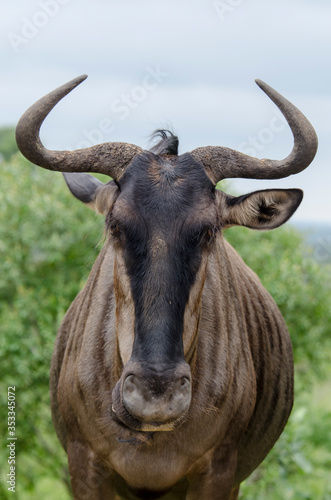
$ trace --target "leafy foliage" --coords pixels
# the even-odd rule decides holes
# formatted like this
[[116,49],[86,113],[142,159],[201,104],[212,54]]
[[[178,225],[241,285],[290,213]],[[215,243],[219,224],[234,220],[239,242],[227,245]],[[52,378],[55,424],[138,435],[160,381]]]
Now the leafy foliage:
[[[70,498],[66,486],[66,457],[57,440],[51,421],[48,386],[50,362],[56,331],[67,308],[83,285],[95,259],[103,232],[103,220],[71,197],[60,174],[46,171],[33,166],[14,154],[9,161],[1,164],[0,223],[0,320],[1,324],[0,347],[0,435],[7,436],[6,413],[7,386],[15,385],[17,396],[16,420],[17,426],[17,499],[24,500],[39,498]],[[288,427],[269,457],[242,487],[242,498],[246,500],[275,499],[299,499],[330,500],[331,488],[329,476],[331,440],[330,409],[312,402],[310,392],[319,377],[327,376],[325,367],[330,350],[331,290],[327,267],[321,268],[304,250],[300,235],[290,228],[281,229],[268,233],[260,233],[238,228],[227,230],[227,237],[248,263],[258,274],[279,305],[287,321],[293,340],[297,370],[297,403]],[[0,498],[10,498],[11,493],[7,491],[6,476],[8,469],[6,448],[2,446],[0,453]]]
[[15,127],[0,127],[0,160],[2,159],[6,161],[10,159],[13,154],[17,153],[18,149],[16,144],[15,135]]

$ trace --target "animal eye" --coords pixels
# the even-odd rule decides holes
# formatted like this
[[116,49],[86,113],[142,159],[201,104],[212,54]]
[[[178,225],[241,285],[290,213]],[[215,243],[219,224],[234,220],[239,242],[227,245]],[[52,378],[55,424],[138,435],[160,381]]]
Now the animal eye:
[[122,235],[122,229],[119,224],[115,221],[112,221],[109,225],[109,227],[110,231],[113,236],[118,237]]
[[215,236],[215,231],[211,228],[207,228],[204,234],[204,238],[207,244],[211,243],[214,240]]
[[202,228],[201,228],[192,235],[192,243],[193,243],[198,246],[199,245],[209,244],[214,238],[215,233],[214,232],[212,228],[208,227],[204,227]]
[[207,227],[202,230],[200,240],[201,243],[208,244],[212,242],[214,238],[215,234],[215,232],[212,228],[208,227]]

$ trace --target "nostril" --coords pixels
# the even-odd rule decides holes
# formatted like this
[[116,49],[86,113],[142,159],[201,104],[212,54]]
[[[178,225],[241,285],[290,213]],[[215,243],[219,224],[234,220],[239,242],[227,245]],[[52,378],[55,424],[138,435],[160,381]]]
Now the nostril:
[[137,389],[134,375],[129,375],[126,379],[124,383],[123,392],[125,391],[126,393],[131,394]]
[[175,385],[175,390],[179,390],[182,393],[186,393],[188,390],[190,393],[191,389],[191,385],[190,380],[186,377],[182,377]]
[[137,418],[139,418],[139,415],[143,413],[145,407],[148,399],[149,394],[144,387],[143,382],[139,378],[134,375],[130,375],[126,377],[124,382],[122,391],[123,403],[124,405],[131,414]]
[[123,386],[123,401],[126,406],[138,405],[142,404],[143,400],[145,399],[143,385],[139,378],[134,375],[129,375],[125,380]]

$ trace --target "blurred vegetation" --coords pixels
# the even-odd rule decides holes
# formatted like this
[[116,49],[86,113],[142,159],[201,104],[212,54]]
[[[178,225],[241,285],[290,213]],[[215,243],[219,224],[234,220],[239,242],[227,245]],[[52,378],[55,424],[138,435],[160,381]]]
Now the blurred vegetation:
[[8,161],[12,157],[14,153],[17,153],[18,149],[16,144],[15,135],[15,129],[12,127],[0,127],[0,160],[4,160]]
[[[0,320],[1,324],[0,347],[0,436],[7,436],[6,411],[8,386],[16,385],[17,469],[17,492],[15,498],[22,500],[41,498],[66,500],[70,498],[67,481],[66,456],[57,440],[51,421],[48,386],[50,360],[56,332],[64,313],[84,283],[99,250],[103,232],[103,220],[72,197],[66,187],[61,174],[45,171],[31,165],[12,150],[9,156],[1,146],[0,151],[6,160],[1,163],[0,224]],[[331,348],[331,296],[330,269],[319,265],[304,247],[300,234],[289,226],[266,234],[238,228],[229,229],[226,236],[247,262],[258,274],[277,302],[287,322],[293,340],[296,366],[296,403],[290,420],[283,435],[266,460],[242,486],[241,498],[245,500],[281,500],[292,499],[331,500],[331,405],[330,400],[331,374],[328,370]],[[12,493],[7,491],[8,453],[3,444],[0,450],[0,499],[11,498]]]

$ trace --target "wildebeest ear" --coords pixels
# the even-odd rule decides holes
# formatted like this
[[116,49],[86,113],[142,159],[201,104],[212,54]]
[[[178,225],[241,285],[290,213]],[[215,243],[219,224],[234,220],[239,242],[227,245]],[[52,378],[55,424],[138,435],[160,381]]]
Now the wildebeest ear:
[[115,194],[118,190],[117,185],[112,181],[106,184],[103,183],[91,175],[84,173],[63,173],[67,185],[74,196],[96,212],[105,214],[113,203]]
[[270,189],[253,192],[249,194],[237,197],[226,195],[226,200],[222,204],[222,216],[225,227],[236,225],[245,226],[253,229],[262,230],[269,230],[278,227],[286,222],[296,210],[302,201],[303,195],[303,191],[299,189]]

